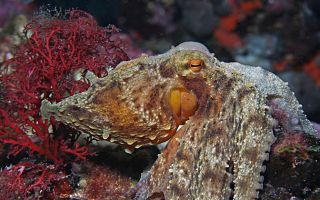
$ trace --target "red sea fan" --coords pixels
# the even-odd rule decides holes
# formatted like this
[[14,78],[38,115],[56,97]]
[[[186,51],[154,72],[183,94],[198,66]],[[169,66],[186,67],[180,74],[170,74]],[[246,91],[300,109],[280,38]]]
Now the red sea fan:
[[[110,37],[118,30],[114,26],[104,27],[100,27],[90,14],[77,10],[73,10],[67,13],[67,19],[58,19],[54,17],[39,16],[32,20],[25,28],[25,38],[26,42],[20,45],[14,54],[14,58],[5,63],[7,73],[2,75],[1,80],[3,94],[2,97],[5,104],[12,105],[11,109],[15,111],[20,110],[24,110],[32,116],[38,115],[41,100],[45,98],[56,102],[67,96],[83,91],[88,88],[88,83],[84,78],[84,71],[89,70],[101,77],[107,75],[106,66],[114,66],[121,61],[128,59],[127,54],[123,51],[121,42],[112,41]],[[80,79],[76,81],[75,77],[80,71]]]
[[52,120],[44,122],[39,115],[40,104],[43,99],[47,99],[52,102],[57,102],[64,98],[85,90],[89,87],[89,82],[85,78],[86,71],[90,71],[100,77],[107,75],[107,68],[116,66],[120,62],[129,58],[123,50],[122,41],[114,41],[111,36],[118,31],[114,26],[100,27],[90,14],[77,10],[71,10],[63,18],[43,15],[35,18],[25,27],[25,42],[18,46],[13,58],[5,62],[0,72],[0,142],[11,145],[10,155],[16,155],[23,151],[27,150],[30,154],[43,156],[47,159],[59,164],[63,163],[68,155],[76,159],[83,159],[90,154],[87,148],[69,141],[68,135],[76,134],[75,130],[68,133]]

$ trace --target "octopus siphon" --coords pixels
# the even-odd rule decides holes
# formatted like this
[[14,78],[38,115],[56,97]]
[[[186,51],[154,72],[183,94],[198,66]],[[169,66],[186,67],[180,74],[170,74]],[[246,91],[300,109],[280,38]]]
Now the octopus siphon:
[[140,190],[133,199],[154,199],[158,198],[174,200],[179,199],[207,199],[220,200],[227,199],[245,200],[256,199],[263,185],[263,178],[262,174],[265,170],[264,162],[268,159],[271,146],[275,140],[273,128],[275,121],[272,117],[271,101],[275,103],[296,118],[295,128],[311,135],[315,132],[311,124],[306,118],[298,102],[286,84],[273,74],[258,67],[245,66],[237,63],[228,63],[220,62],[203,44],[192,42],[185,42],[160,55],[152,56],[143,55],[139,58],[121,63],[105,77],[92,79],[92,84],[88,90],[65,99],[58,103],[42,102],[41,112],[44,118],[48,118],[52,116],[57,120],[93,137],[98,140],[105,140],[119,144],[130,152],[144,145],[158,144],[170,140],[168,145],[151,169],[146,181],[147,186],[144,190]]

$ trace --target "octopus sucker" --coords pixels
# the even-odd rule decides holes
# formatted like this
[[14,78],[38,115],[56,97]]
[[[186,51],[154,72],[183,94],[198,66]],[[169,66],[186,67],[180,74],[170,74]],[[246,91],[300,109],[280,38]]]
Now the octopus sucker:
[[175,200],[182,199],[199,199],[228,200],[232,198],[238,200],[250,200],[258,198],[259,192],[263,185],[263,178],[262,174],[265,170],[264,161],[268,160],[270,148],[276,139],[273,132],[274,121],[270,104],[275,104],[297,119],[296,128],[307,134],[315,135],[315,131],[303,112],[298,102],[286,84],[273,74],[256,67],[247,66],[236,63],[228,63],[220,62],[204,45],[193,42],[187,42],[174,47],[164,54],[153,56],[143,56],[139,58],[121,63],[105,77],[95,79],[90,88],[86,91],[67,98],[58,103],[42,102],[41,113],[44,118],[54,117],[58,120],[84,133],[100,139],[118,143],[130,152],[144,145],[158,144],[169,140],[168,144],[151,169],[148,178],[144,179],[145,188],[136,195],[135,199],[142,200],[158,196],[165,199]]

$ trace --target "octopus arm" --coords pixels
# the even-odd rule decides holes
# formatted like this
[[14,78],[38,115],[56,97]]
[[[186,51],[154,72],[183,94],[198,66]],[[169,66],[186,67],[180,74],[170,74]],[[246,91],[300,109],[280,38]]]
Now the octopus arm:
[[236,136],[234,141],[233,154],[232,158],[234,167],[233,174],[234,172],[234,199],[241,200],[254,199],[258,199],[258,191],[262,189],[263,185],[263,176],[260,175],[265,171],[264,161],[268,159],[271,145],[275,140],[272,129],[272,120],[267,111],[265,111],[266,107],[259,102],[258,94],[252,94],[247,96],[246,102],[242,106],[243,115],[241,117],[239,126],[235,128]]
[[[207,122],[196,121],[193,123],[188,123],[182,127],[171,140],[169,144],[151,170],[150,177],[148,181],[148,189],[138,199],[145,199],[157,194],[161,193],[165,199],[205,199],[209,197],[214,200],[228,199],[232,191],[230,187],[233,177],[229,170],[228,162],[231,156],[229,148],[225,148],[228,143],[227,139],[222,132],[215,132],[220,130],[218,125],[211,121]],[[213,130],[214,125],[217,129]]]
[[266,97],[278,97],[272,100],[276,105],[292,115],[293,117],[298,119],[297,128],[296,126],[297,131],[305,132],[307,134],[315,136],[316,132],[311,123],[307,118],[304,113],[301,106],[293,93],[288,86],[288,83],[284,82],[277,76],[271,72],[265,70],[260,67],[257,67],[239,64],[240,63],[228,63],[220,62],[221,66],[227,70],[233,71],[237,71],[243,78],[255,84],[256,88]]

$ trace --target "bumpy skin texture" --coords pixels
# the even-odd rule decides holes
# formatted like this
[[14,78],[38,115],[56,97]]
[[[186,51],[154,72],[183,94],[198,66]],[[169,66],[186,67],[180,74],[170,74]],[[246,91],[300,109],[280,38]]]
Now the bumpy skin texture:
[[[138,193],[135,199],[159,198],[172,199],[229,199],[232,195],[234,199],[244,200],[255,199],[258,194],[257,190],[262,188],[263,177],[259,174],[265,170],[263,163],[268,158],[270,147],[275,139],[273,132],[273,121],[268,103],[269,99],[275,101],[298,119],[297,128],[307,133],[314,134],[313,128],[302,112],[297,101],[286,85],[274,75],[259,68],[219,62],[202,44],[188,42],[180,45],[163,54],[157,56],[143,57],[119,64],[107,77],[95,80],[88,91],[75,95],[55,104],[44,101],[41,110],[44,117],[52,116],[61,121],[98,139],[113,141],[122,145],[131,150],[142,145],[159,143],[168,140],[173,134],[177,126],[173,112],[168,103],[168,97],[173,88],[182,88],[196,96],[198,106],[196,111],[179,131],[174,136],[151,170],[150,176],[146,181],[147,187]],[[194,59],[202,60],[204,64],[200,71],[194,72],[188,68],[188,61]]]

